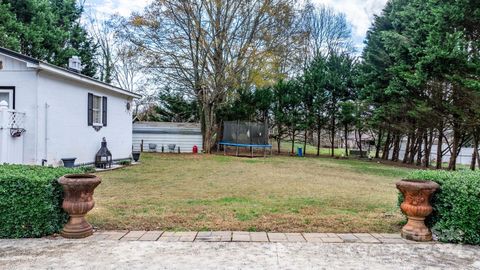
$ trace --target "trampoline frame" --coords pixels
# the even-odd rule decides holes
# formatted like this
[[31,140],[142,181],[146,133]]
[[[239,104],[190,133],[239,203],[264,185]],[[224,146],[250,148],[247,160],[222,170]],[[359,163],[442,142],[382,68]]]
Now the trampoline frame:
[[256,148],[263,148],[264,155],[262,156],[266,157],[266,149],[269,148],[270,148],[270,155],[272,155],[272,145],[268,144],[267,145],[251,144],[243,144],[235,143],[223,142],[219,142],[217,148],[217,153],[219,149],[219,145],[223,145],[224,155],[226,155],[226,146],[231,146],[236,147],[236,155],[238,158],[239,152],[239,148],[242,147],[250,147],[251,158],[252,157],[253,159],[253,149]]

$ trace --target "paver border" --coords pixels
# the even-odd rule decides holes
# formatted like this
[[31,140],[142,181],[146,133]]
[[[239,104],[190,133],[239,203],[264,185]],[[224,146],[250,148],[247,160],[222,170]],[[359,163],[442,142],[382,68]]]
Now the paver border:
[[[118,230],[106,231],[100,230],[84,239],[94,241],[114,240],[127,241],[148,241],[171,242],[259,242],[280,243],[284,242],[293,243],[354,243],[377,244],[408,244],[429,243],[434,244],[439,242],[434,241],[426,242],[417,242],[404,239],[399,233],[395,234],[383,233],[292,233],[270,232],[227,231],[184,231],[180,232],[176,231],[138,231]],[[55,238],[61,238],[60,236]]]

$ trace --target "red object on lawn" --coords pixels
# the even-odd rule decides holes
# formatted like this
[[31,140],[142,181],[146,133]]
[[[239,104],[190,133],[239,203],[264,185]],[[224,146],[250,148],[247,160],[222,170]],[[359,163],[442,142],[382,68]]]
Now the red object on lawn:
[[198,147],[195,145],[194,144],[192,151],[195,155],[196,154],[198,153]]

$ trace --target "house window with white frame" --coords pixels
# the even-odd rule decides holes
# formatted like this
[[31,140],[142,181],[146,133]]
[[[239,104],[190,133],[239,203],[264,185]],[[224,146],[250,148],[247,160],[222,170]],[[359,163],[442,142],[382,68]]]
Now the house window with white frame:
[[102,120],[102,97],[94,95],[93,96],[93,108],[92,106],[93,114],[93,125],[97,126],[101,126],[103,125]]
[[107,96],[99,96],[92,93],[88,93],[88,125],[94,127],[94,129],[98,131],[103,125],[103,127],[107,126]]

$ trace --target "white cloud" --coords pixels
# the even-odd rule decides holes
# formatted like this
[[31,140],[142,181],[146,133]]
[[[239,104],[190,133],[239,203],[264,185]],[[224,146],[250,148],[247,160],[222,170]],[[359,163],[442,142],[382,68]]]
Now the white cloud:
[[114,14],[118,14],[124,16],[129,16],[133,12],[140,11],[152,1],[150,0],[85,0],[85,6],[87,13],[95,14],[96,18],[106,18]]

